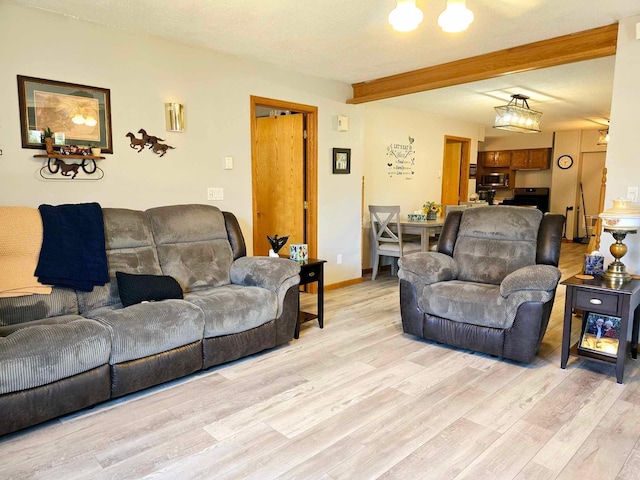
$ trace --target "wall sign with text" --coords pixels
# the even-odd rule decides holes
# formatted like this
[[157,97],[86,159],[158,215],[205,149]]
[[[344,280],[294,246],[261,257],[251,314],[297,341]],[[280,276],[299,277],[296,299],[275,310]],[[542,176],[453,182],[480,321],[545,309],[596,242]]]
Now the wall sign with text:
[[415,156],[416,152],[413,145],[415,139],[409,135],[408,139],[408,143],[393,143],[388,145],[386,154],[387,158],[387,167],[389,178],[400,177],[409,180],[413,178],[415,174]]

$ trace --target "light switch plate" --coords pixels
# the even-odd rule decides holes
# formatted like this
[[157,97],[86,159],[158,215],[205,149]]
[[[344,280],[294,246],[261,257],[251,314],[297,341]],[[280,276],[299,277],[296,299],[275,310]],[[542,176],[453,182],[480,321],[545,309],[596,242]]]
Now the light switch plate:
[[638,202],[638,196],[639,190],[637,186],[635,187],[628,187],[627,190],[627,199],[634,203]]
[[207,190],[207,199],[211,201],[218,200],[222,200],[224,199],[224,195],[223,188],[209,187]]

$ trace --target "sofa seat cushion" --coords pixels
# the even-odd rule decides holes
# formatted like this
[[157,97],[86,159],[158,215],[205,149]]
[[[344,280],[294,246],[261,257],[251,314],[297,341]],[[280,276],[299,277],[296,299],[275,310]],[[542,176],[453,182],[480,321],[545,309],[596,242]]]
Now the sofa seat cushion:
[[205,326],[204,337],[208,338],[237,333],[249,330],[264,324],[276,318],[278,307],[278,298],[276,293],[263,288],[233,285],[211,288],[187,294],[184,299],[200,307],[205,313]]
[[111,355],[109,359],[110,365],[143,358],[160,353],[198,341],[202,339],[204,327],[204,318],[202,310],[190,303],[183,300],[163,300],[165,301],[136,304],[126,308],[112,308],[104,307],[88,313],[87,315],[105,325],[111,334]]
[[99,366],[107,364],[109,359],[111,342],[109,331],[101,324],[92,320],[85,319],[77,315],[67,315],[44,321],[24,324],[10,333],[6,331],[0,337],[0,394],[20,391],[44,385],[91,370]]
[[532,290],[528,291],[518,291],[506,297],[501,296],[499,285],[454,280],[423,286],[417,294],[419,307],[426,313],[458,322],[493,328],[506,329],[512,326],[519,306],[526,302],[539,302],[546,303],[553,298],[555,291]]

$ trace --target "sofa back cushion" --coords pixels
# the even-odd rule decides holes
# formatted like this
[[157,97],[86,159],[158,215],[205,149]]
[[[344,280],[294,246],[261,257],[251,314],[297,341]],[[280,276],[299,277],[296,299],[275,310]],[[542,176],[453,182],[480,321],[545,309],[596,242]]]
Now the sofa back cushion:
[[233,255],[227,234],[224,216],[217,207],[206,205],[176,205],[154,208],[147,210],[150,219],[158,256],[163,274],[173,276],[182,287],[183,291],[188,292],[207,287],[226,285],[230,283],[230,268],[233,261]]
[[543,213],[534,208],[507,206],[489,206],[469,208],[463,212],[453,254],[459,269],[458,279],[482,283],[498,284],[510,273],[524,266],[535,264],[538,231]]
[[100,307],[118,304],[120,300],[116,279],[116,271],[134,274],[143,274],[158,275],[162,273],[155,246],[148,215],[143,211],[115,208],[104,208],[103,212],[105,227],[105,239],[110,282],[103,287],[95,287],[92,292],[78,292],[78,300],[81,313]]

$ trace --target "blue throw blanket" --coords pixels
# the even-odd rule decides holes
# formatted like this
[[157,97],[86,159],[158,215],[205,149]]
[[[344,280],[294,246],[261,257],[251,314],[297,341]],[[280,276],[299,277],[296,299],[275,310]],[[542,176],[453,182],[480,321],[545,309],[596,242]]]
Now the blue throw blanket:
[[81,291],[91,291],[95,285],[103,285],[109,281],[106,254],[103,216],[101,206],[97,203],[54,205],[39,205],[43,226],[43,242],[35,274],[41,283],[57,286],[74,288]]

